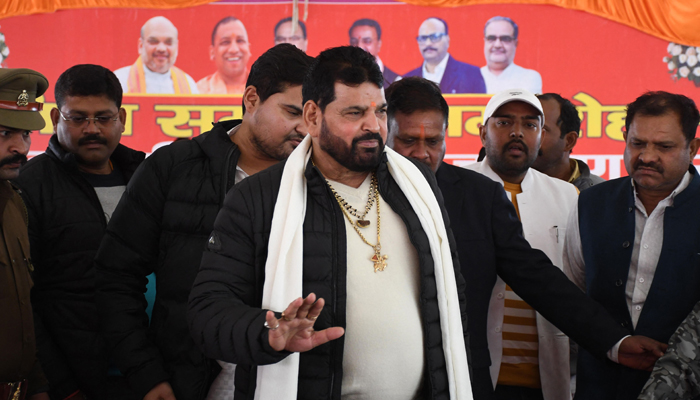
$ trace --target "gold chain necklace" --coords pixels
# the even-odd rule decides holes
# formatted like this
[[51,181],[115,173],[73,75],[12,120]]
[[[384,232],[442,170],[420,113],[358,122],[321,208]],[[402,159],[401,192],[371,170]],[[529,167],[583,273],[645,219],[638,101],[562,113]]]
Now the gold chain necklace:
[[372,181],[374,188],[370,187],[370,197],[372,197],[372,190],[374,190],[377,207],[377,244],[373,245],[366,239],[357,226],[352,220],[344,204],[347,204],[327,180],[328,185],[340,206],[343,213],[362,240],[362,241],[373,249],[375,254],[370,259],[374,264],[374,272],[383,271],[387,266],[388,255],[381,255],[380,232],[381,228],[380,209],[380,201],[377,188],[376,174],[373,172]]
[[357,218],[357,222],[353,222],[348,218],[353,225],[364,229],[370,225],[370,221],[365,219],[366,216],[371,209],[378,196],[377,186],[378,186],[376,175],[373,173],[371,180],[370,188],[367,202],[365,206],[365,210],[362,215],[358,215],[359,213],[356,209],[341,197],[329,183],[329,187],[340,205],[346,211],[346,215],[349,214]]

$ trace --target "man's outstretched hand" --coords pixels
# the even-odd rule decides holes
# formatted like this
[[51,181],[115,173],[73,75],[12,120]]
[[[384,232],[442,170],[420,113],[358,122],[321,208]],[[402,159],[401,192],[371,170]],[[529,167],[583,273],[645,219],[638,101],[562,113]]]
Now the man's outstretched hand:
[[618,363],[634,369],[651,371],[657,359],[662,356],[667,349],[668,345],[649,338],[644,336],[631,336],[624,339],[620,345],[618,355]]
[[266,315],[267,326],[271,328],[269,332],[269,344],[276,351],[304,352],[338,338],[344,334],[344,329],[340,327],[333,327],[320,331],[316,331],[312,328],[324,305],[324,301],[321,297],[317,300],[315,294],[311,293],[304,299],[298,298],[290,303],[280,319],[275,318],[273,311],[268,311]]

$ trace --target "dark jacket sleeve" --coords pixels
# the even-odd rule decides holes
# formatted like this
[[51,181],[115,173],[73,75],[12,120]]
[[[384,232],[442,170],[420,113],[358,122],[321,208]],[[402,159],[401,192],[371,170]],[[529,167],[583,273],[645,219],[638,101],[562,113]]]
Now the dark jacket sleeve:
[[167,166],[158,166],[157,155],[153,155],[138,168],[128,185],[108,225],[106,233],[96,257],[96,270],[97,300],[103,334],[114,351],[112,356],[132,387],[141,398],[157,384],[169,379],[158,348],[146,337],[149,321],[146,312],[147,303],[145,297],[147,276],[155,271],[159,247],[160,225],[165,197],[162,186],[167,182]]
[[630,332],[618,324],[601,305],[586,295],[568,279],[564,273],[552,263],[542,251],[532,248],[522,235],[522,226],[515,215],[510,202],[503,191],[495,191],[493,199],[493,212],[492,216],[493,236],[496,251],[498,275],[524,300],[554,325],[577,343],[602,359],[611,347]]
[[[50,333],[42,323],[42,311],[36,300],[32,300],[37,353],[45,376],[51,383],[51,396],[62,399],[79,390],[78,384],[69,366],[65,355],[53,340]],[[28,232],[32,262],[35,267],[33,277],[36,281],[36,276],[42,274],[44,266],[42,250],[42,242],[40,221],[44,221],[44,217],[41,212],[39,206],[32,201],[43,198],[40,193],[33,193],[31,189],[42,187],[39,182],[29,182],[22,180],[22,176],[14,182],[22,189],[21,195],[26,207],[29,221]],[[34,289],[31,294],[34,295]]]
[[[448,238],[457,288],[460,307],[465,344],[469,358],[469,339],[466,300],[466,282],[461,272],[455,238],[451,228],[451,224],[445,204],[443,196],[434,174],[422,164],[414,162],[422,172],[429,184],[435,195],[441,210]],[[470,367],[471,369],[471,362],[469,362]]]
[[[49,383],[43,371],[40,361],[36,359],[34,365],[27,378],[28,385],[27,390],[27,397],[40,393],[49,392]],[[73,384],[76,388],[73,392],[69,392],[66,396],[60,397],[62,399],[73,393],[77,390],[77,384],[71,379],[67,381]],[[36,329],[36,320],[35,322],[35,331]]]
[[[243,365],[262,365],[276,363],[287,356],[289,352],[276,352],[269,346],[267,330],[264,326],[266,310],[260,308],[265,261],[267,256],[267,244],[269,233],[263,221],[270,220],[273,207],[277,193],[258,183],[269,175],[261,173],[238,184],[227,194],[224,204],[216,219],[213,232],[203,255],[201,265],[189,297],[188,322],[193,339],[207,357]],[[262,209],[271,214],[266,216]]]

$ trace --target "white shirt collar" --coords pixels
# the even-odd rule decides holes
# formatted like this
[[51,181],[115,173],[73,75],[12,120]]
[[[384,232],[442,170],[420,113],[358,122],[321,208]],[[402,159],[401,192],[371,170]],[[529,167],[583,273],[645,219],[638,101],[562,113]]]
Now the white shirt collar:
[[439,85],[443,77],[446,67],[448,61],[451,55],[448,52],[443,59],[435,68],[433,73],[427,72],[426,62],[423,63],[422,70],[423,79],[424,78],[433,82]]
[[[688,187],[692,177],[689,171],[687,171],[677,186],[666,198],[659,202],[656,208],[659,208],[659,204],[665,207],[673,206],[673,202],[676,196]],[[646,210],[642,202],[637,193],[636,186],[633,178],[631,182],[635,195],[635,206],[646,215]]]
[[151,71],[145,64],[144,66],[144,72],[145,78],[148,80],[159,81],[170,81],[171,78],[170,69],[164,73],[159,73]]
[[510,72],[514,71],[518,66],[513,62],[512,62],[498,75],[493,74],[493,72],[489,69],[488,65],[483,66],[481,71],[487,74],[488,74],[495,79],[504,79],[503,76],[507,77],[508,76]]
[[379,56],[375,56],[375,60],[379,67],[382,72],[384,72],[384,68],[385,68],[383,63]]

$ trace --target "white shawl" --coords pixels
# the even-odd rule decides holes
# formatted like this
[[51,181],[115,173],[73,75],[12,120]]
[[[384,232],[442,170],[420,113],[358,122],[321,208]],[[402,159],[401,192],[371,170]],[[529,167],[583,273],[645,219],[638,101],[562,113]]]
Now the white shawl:
[[[430,247],[434,260],[441,329],[449,383],[450,399],[471,400],[472,396],[456,283],[450,250],[441,210],[430,186],[416,166],[400,155],[386,147],[389,171],[409,201],[429,239]],[[279,194],[274,211],[268,248],[262,304],[263,309],[284,310],[290,302],[302,295],[303,249],[303,230],[307,193],[307,184],[304,174],[311,152],[311,139],[309,134],[288,158],[283,172]],[[258,366],[255,400],[296,400],[299,368],[299,353],[293,353],[280,362],[272,365]]]

